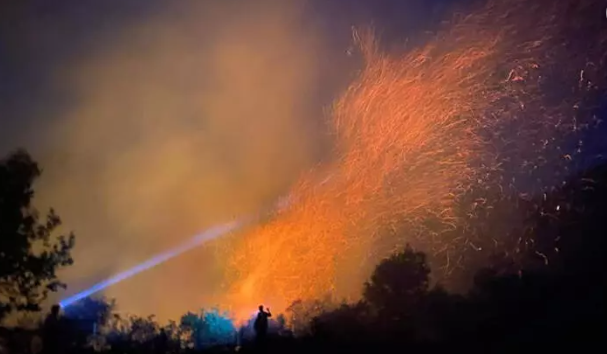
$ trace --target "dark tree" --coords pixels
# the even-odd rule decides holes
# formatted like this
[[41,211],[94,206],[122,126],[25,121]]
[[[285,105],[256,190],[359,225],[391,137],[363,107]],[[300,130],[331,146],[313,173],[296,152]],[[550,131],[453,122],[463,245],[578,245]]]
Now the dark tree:
[[201,309],[198,313],[188,312],[181,317],[180,326],[184,334],[189,337],[188,342],[192,344],[195,349],[199,350],[215,346],[229,344],[234,342],[236,338],[236,329],[228,313],[215,308],[208,310]]
[[71,320],[85,322],[92,325],[94,324],[98,327],[106,326],[112,315],[116,306],[115,304],[115,300],[109,300],[103,297],[87,297],[75,303],[64,309],[65,318],[66,317]]
[[32,185],[42,172],[27,152],[19,150],[0,161],[0,320],[12,311],[39,311],[39,305],[46,297],[49,291],[53,292],[64,286],[56,276],[56,270],[73,263],[70,252],[74,244],[74,235],[53,237],[53,232],[62,222],[51,208],[44,221],[40,221],[38,212],[31,205],[34,194]]
[[370,280],[364,285],[364,299],[373,307],[380,312],[389,311],[387,312],[399,313],[406,311],[417,303],[427,292],[429,288],[429,278],[430,270],[424,253],[414,251],[408,244],[404,251],[400,252],[381,262],[377,267],[372,275]]
[[312,332],[316,337],[325,341],[343,346],[350,343],[356,346],[363,344],[368,335],[369,326],[371,322],[367,303],[360,302],[352,305],[343,304],[336,309],[319,315],[312,320],[311,327]]
[[298,300],[294,301],[286,310],[293,333],[297,336],[309,335],[311,330],[310,326],[313,319],[318,316],[324,313],[330,312],[336,308],[336,304],[334,304],[332,299],[329,295],[319,300],[305,300],[307,301]]

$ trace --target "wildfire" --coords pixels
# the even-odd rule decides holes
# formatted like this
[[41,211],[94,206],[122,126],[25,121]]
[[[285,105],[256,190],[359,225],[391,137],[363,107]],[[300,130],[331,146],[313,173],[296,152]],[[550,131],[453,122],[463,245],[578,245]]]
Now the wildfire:
[[[387,238],[385,230],[406,224],[418,228],[429,216],[447,225],[459,222],[457,209],[458,201],[473,185],[484,182],[489,171],[499,171],[501,162],[485,132],[502,127],[517,119],[514,114],[504,114],[491,109],[503,105],[503,99],[513,100],[519,109],[532,109],[540,96],[534,83],[521,84],[541,67],[538,56],[555,37],[548,34],[555,25],[546,13],[562,14],[565,5],[550,4],[550,8],[529,5],[528,1],[499,1],[491,3],[478,13],[461,19],[424,47],[400,56],[381,54],[371,34],[355,35],[367,61],[363,71],[334,105],[331,118],[336,139],[337,159],[323,172],[313,172],[303,177],[291,193],[295,201],[268,223],[260,226],[241,238],[229,257],[228,267],[230,286],[226,301],[236,307],[255,307],[260,301],[281,310],[295,300],[319,298],[328,293],[356,297],[367,274],[362,264],[367,258],[369,264],[374,264],[407,241],[406,236],[391,232]],[[550,126],[554,121],[544,121],[541,126]],[[544,19],[533,18],[544,11]],[[437,236],[436,243],[448,242]]]

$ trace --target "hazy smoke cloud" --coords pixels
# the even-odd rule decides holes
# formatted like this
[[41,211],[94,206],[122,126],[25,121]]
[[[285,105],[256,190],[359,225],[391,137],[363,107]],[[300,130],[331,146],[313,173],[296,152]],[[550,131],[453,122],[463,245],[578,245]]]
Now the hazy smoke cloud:
[[[56,207],[67,228],[76,231],[75,265],[62,274],[72,293],[115,272],[133,265],[183,240],[213,224],[258,210],[284,194],[302,170],[309,168],[319,157],[317,122],[313,93],[318,83],[318,62],[323,46],[317,33],[301,26],[300,9],[281,1],[263,1],[255,5],[239,2],[207,2],[197,8],[168,8],[162,14],[116,30],[114,35],[100,38],[95,50],[66,64],[63,70],[55,72],[56,88],[67,92],[70,98],[54,115],[45,133],[48,137],[37,155],[45,169],[37,205]],[[206,304],[219,283],[218,263],[211,248],[196,251],[163,267],[108,290],[107,295],[118,298],[120,306],[129,311],[173,317],[190,308]]]

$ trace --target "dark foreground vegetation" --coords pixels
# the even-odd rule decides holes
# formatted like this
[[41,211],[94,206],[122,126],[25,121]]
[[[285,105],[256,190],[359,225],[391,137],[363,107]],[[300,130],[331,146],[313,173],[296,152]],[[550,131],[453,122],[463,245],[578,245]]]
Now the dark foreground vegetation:
[[[198,351],[289,352],[432,352],[436,351],[509,353],[517,351],[538,350],[545,352],[556,350],[603,351],[607,332],[606,307],[607,165],[599,165],[587,170],[557,189],[534,200],[517,202],[517,210],[525,213],[526,223],[512,249],[502,249],[490,266],[479,271],[471,288],[466,294],[454,294],[430,282],[430,270],[425,254],[408,247],[379,264],[364,288],[363,300],[353,304],[336,304],[328,299],[311,302],[296,302],[282,315],[276,316],[270,323],[269,337],[264,344],[255,343],[251,324],[236,329],[226,315],[217,310],[186,314],[178,321],[161,327],[153,318],[123,317],[113,313],[113,302],[102,299],[87,299],[67,309],[54,325],[42,325],[38,328],[5,328],[0,332],[2,351],[9,353],[47,352],[76,353],[99,351],[114,353],[177,353]],[[61,220],[52,212],[42,222],[30,203],[33,195],[32,184],[41,172],[26,152],[18,152],[0,162],[0,319],[38,312],[48,293],[62,286],[55,275],[57,269],[71,264],[70,252],[75,238],[51,236]]]

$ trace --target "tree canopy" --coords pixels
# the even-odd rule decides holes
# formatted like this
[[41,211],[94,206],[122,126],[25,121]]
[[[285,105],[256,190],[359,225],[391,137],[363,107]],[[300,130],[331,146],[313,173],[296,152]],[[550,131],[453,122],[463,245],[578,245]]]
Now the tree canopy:
[[41,303],[49,293],[66,286],[57,278],[56,270],[73,263],[70,252],[74,245],[75,238],[73,234],[56,236],[54,232],[61,223],[59,216],[51,209],[41,221],[38,211],[31,205],[34,195],[33,184],[41,174],[41,169],[28,153],[20,149],[0,161],[0,320],[13,311],[39,311]]
[[419,297],[426,294],[429,288],[429,283],[430,269],[427,263],[426,256],[423,252],[417,252],[407,245],[404,251],[400,252],[381,262],[377,267],[372,275],[370,280],[364,285],[364,297],[366,301],[380,311],[384,310],[400,312],[407,309],[402,307],[406,307],[413,306]]

